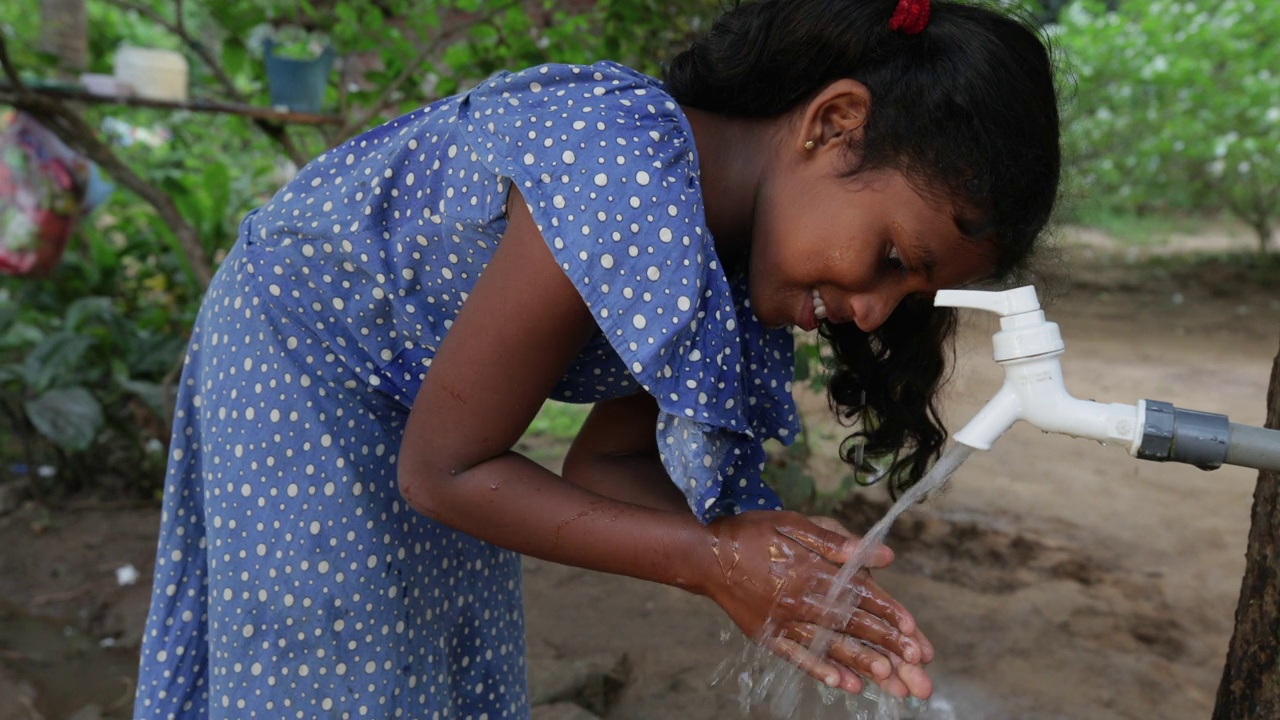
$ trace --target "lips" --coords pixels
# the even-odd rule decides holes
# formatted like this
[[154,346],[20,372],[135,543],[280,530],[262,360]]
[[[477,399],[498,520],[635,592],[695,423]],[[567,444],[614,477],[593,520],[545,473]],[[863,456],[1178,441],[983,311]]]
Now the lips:
[[816,330],[820,322],[826,315],[825,307],[816,290],[811,295],[806,297],[801,311],[800,318],[796,325],[804,331],[809,332]]

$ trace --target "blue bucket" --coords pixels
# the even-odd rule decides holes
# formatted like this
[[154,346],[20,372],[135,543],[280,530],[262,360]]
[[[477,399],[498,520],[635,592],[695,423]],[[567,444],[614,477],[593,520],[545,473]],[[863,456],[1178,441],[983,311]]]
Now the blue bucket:
[[268,81],[270,100],[273,107],[285,107],[294,112],[318,113],[321,109],[329,76],[334,60],[334,50],[327,46],[318,58],[306,60],[278,57],[272,53],[273,43],[268,39],[264,44],[264,58]]

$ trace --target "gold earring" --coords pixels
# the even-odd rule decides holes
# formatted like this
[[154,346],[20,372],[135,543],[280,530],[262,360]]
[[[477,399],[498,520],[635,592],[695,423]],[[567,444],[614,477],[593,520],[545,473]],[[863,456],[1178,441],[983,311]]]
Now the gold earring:
[[814,150],[816,146],[815,141],[809,139],[804,145],[804,150],[810,151]]

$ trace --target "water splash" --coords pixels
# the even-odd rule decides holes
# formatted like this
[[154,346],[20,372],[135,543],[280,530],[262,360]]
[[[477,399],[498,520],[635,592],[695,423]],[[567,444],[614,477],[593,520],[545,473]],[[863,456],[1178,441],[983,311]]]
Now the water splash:
[[[843,704],[848,720],[908,720],[927,717],[928,705],[912,698],[897,700],[867,680],[863,693],[855,695],[828,688],[760,646],[744,639],[741,651],[720,665],[713,677],[713,684],[733,684],[745,715],[764,708],[773,718],[818,718],[828,706]],[[941,488],[975,449],[957,442],[947,449],[929,472],[897,500],[884,517],[865,534],[859,547],[843,566],[821,604],[826,610],[821,626],[841,627],[849,622],[860,601],[859,589],[850,582],[883,540],[896,519],[925,496]],[[836,635],[830,629],[816,633],[808,648],[817,657],[825,657]],[[817,692],[803,692],[809,686],[818,688]]]

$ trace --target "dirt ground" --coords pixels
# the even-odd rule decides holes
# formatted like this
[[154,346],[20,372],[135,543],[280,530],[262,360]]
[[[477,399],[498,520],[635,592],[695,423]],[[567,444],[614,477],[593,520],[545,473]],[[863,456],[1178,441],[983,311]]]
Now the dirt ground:
[[[936,645],[936,699],[920,717],[938,720],[1181,719],[1208,718],[1228,641],[1244,558],[1254,472],[1230,467],[1211,472],[1132,460],[1121,450],[1017,426],[989,452],[976,454],[959,472],[948,491],[906,514],[890,539],[899,559],[878,578],[914,612]],[[1280,345],[1280,269],[1260,274],[1226,264],[1152,266],[1094,235],[1071,243],[1059,271],[1070,273],[1046,311],[1061,327],[1068,349],[1062,361],[1068,389],[1078,397],[1128,403],[1147,397],[1229,416],[1236,422],[1261,424],[1269,366]],[[158,511],[152,506],[81,501],[52,510],[28,505],[0,519],[0,720],[126,718],[136,649],[145,611]],[[529,649],[535,679],[541,669],[587,658],[626,658],[625,685],[609,695],[606,717],[621,720],[744,717],[729,687],[709,685],[717,667],[741,647],[711,603],[669,588],[529,560],[526,566]],[[991,319],[970,314],[965,321],[945,413],[954,429],[966,421],[999,386],[1002,374],[990,358]],[[857,496],[839,512],[855,531],[865,531],[884,509],[881,490]],[[805,396],[801,403],[828,456],[836,441],[822,398]],[[142,573],[137,584],[121,586],[116,571],[129,564]],[[850,717],[835,708],[803,717]],[[833,477],[839,467],[819,463],[817,474]]]

